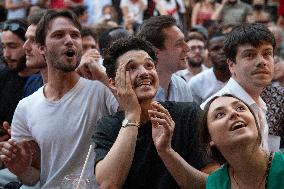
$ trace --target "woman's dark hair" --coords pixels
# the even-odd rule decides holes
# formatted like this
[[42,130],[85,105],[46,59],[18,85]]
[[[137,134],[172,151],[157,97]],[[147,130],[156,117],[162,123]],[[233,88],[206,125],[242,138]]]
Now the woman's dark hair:
[[199,129],[200,143],[207,153],[207,155],[216,161],[221,164],[223,164],[227,162],[226,160],[219,150],[216,146],[210,146],[211,137],[209,133],[208,126],[208,119],[207,121],[208,113],[209,109],[212,103],[217,99],[221,97],[232,97],[240,101],[247,106],[250,111],[255,119],[256,125],[258,132],[257,144],[260,145],[261,143],[261,135],[258,122],[254,112],[253,111],[247,103],[235,96],[230,94],[225,94],[221,96],[216,96],[211,99],[206,105],[204,108],[203,114],[201,117],[201,119]]

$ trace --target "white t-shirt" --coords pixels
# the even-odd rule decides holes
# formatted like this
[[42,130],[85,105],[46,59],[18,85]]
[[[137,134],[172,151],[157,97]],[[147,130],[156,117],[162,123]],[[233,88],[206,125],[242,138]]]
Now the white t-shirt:
[[[50,101],[46,99],[43,93],[43,87],[30,96],[20,101],[15,111],[12,123],[12,138],[17,140],[28,139],[35,139],[41,150],[41,167],[40,184],[42,189],[51,188],[58,188],[64,177],[69,174],[80,174],[91,143],[91,138],[94,132],[96,123],[102,116],[114,113],[117,109],[118,105],[115,98],[107,87],[97,81],[92,81],[80,78],[76,85],[69,91],[58,101]],[[94,152],[92,151],[89,161],[87,165],[85,174],[91,177],[94,173]]]
[[189,83],[189,87],[192,93],[193,99],[193,101],[200,105],[203,102],[209,97],[221,89],[225,86],[226,82],[225,83],[221,81],[217,80],[217,79],[213,71],[213,67],[209,69],[204,71],[192,77]]
[[[133,16],[133,18],[137,23],[141,24],[143,21],[143,10],[141,10],[139,1],[138,3],[133,3],[132,1],[128,0],[121,0],[120,4],[120,8],[127,7],[128,9],[128,11],[129,15]],[[143,2],[143,4],[148,5],[148,1],[146,0],[142,0]]]

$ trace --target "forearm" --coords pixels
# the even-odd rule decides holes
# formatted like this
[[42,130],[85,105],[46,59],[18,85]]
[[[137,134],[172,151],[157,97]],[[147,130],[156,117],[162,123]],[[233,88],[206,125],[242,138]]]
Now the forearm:
[[143,0],[139,0],[139,4],[140,8],[141,11],[145,11],[147,8],[147,7]]
[[125,181],[131,166],[135,150],[136,143],[138,131],[138,127],[134,127],[130,126],[132,127],[121,128],[118,136],[115,142],[110,150],[104,159],[97,164],[96,169],[96,180],[100,187],[101,188],[121,188]]
[[159,155],[163,161],[168,170],[182,189],[194,188],[197,189],[204,189],[206,185],[206,180],[208,175],[196,169],[190,165],[176,152],[172,149],[163,152],[159,152]]
[[211,19],[214,20],[220,20],[221,12],[224,7],[224,4],[221,4],[213,14],[212,13]]
[[29,186],[33,186],[34,185],[39,181],[40,177],[40,170],[30,166],[31,167],[29,167],[22,173],[18,175],[17,175],[19,180],[25,185]]
[[25,7],[25,3],[23,2],[17,3],[13,3],[9,0],[6,0],[5,3],[5,8],[9,10],[19,9],[20,8],[24,8]]

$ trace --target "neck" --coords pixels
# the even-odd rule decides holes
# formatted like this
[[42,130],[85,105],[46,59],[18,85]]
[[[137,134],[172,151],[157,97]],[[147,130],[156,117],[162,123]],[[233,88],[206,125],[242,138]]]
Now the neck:
[[48,79],[47,80],[48,74],[47,67],[40,69],[40,72],[43,80],[43,84],[46,84]]
[[172,72],[168,72],[160,69],[157,70],[159,78],[159,83],[160,85],[163,89],[166,96],[166,99],[168,99],[169,90],[169,86],[172,74],[173,74]]
[[151,103],[153,100],[152,98],[151,100],[140,102],[141,110],[140,120],[141,124],[143,124],[147,123],[150,119],[149,115],[148,114],[148,110],[153,108],[151,108]]
[[232,75],[232,78],[235,79],[236,83],[237,81],[238,83],[250,96],[258,105],[260,103],[259,100],[260,95],[262,92],[264,88],[265,87],[261,87],[253,86],[255,87],[250,86],[246,86],[244,83],[246,82],[239,82],[239,80]]
[[58,100],[66,94],[69,90],[73,88],[78,81],[80,77],[79,76],[75,71],[69,72],[66,73],[56,69],[52,68],[48,68],[48,81],[46,86],[44,89],[44,91],[46,98],[52,101],[54,101]]
[[217,79],[218,80],[222,82],[227,82],[231,76],[230,70],[228,69],[218,69],[214,67],[213,66],[213,71]]
[[233,179],[238,186],[238,187],[242,186],[245,188],[253,186],[257,186],[262,183],[265,178],[267,168],[268,158],[268,154],[261,149],[261,147],[257,146],[258,147],[248,149],[248,148],[244,149],[241,151],[239,150],[234,153],[226,154],[225,158],[226,158],[230,167],[230,169],[231,183]]
[[193,67],[189,65],[188,68],[189,72],[190,72],[194,75],[196,75],[202,71],[202,66],[197,67]]
[[25,68],[25,69],[19,72],[18,73],[19,76],[22,77],[27,77],[39,71],[37,69]]

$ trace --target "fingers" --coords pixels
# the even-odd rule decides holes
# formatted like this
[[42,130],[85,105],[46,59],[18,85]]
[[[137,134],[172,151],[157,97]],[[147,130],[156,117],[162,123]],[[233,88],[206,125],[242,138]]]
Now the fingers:
[[10,139],[9,141],[3,142],[0,143],[0,159],[5,162],[6,160],[6,162],[11,161],[15,158],[16,158],[16,155],[18,151],[18,148],[16,142],[14,140]]
[[6,121],[3,122],[3,127],[7,132],[11,137],[11,129],[9,123]]
[[157,126],[162,125],[167,129],[174,129],[175,124],[171,117],[169,113],[160,103],[156,102],[152,102],[151,104],[152,106],[152,110],[148,110],[149,115],[151,120],[153,124],[153,127],[159,127]]

